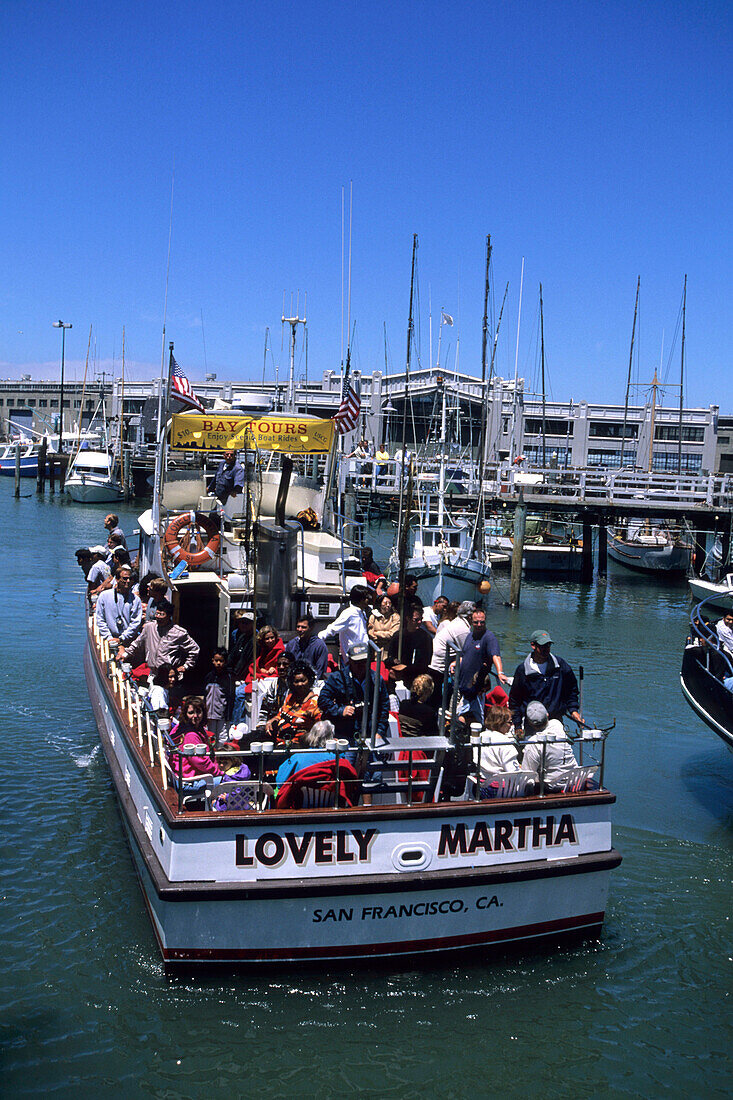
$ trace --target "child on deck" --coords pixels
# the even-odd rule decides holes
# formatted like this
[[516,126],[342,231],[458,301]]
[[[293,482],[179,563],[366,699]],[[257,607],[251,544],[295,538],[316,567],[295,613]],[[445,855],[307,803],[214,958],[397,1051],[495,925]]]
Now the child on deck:
[[233,674],[227,669],[228,655],[226,648],[217,648],[213,654],[211,660],[212,668],[205,682],[205,697],[208,720],[208,728],[220,745],[227,741],[227,729],[233,713],[235,688]]

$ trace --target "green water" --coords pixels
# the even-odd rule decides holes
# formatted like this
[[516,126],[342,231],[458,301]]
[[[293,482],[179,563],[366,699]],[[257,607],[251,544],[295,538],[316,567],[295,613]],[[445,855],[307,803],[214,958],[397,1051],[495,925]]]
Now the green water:
[[[8,712],[6,749],[0,779],[4,845],[1,927],[4,948],[0,998],[0,1050],[3,1094],[199,1096],[222,1095],[403,1097],[501,1095],[556,1097],[729,1095],[731,1071],[731,881],[733,869],[733,756],[691,713],[680,695],[678,673],[689,605],[684,585],[665,585],[617,571],[595,586],[525,583],[519,612],[501,604],[508,581],[498,578],[489,600],[489,623],[501,639],[505,667],[512,671],[536,626],[551,630],[557,652],[585,670],[585,712],[598,724],[617,720],[607,756],[607,783],[616,791],[615,842],[625,860],[614,876],[603,939],[578,948],[516,954],[433,968],[315,972],[171,981],[163,971],[125,841],[81,672],[83,581],[72,556],[76,546],[100,541],[105,508],[12,497],[12,481],[3,479],[0,489],[0,522],[4,531],[0,679]],[[135,510],[123,508],[123,528],[133,530]]]

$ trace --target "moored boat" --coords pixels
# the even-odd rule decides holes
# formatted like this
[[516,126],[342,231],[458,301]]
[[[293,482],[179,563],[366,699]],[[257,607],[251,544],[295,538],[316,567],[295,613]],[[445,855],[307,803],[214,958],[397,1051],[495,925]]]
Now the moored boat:
[[728,573],[722,582],[716,583],[693,577],[688,578],[689,587],[696,600],[701,601],[706,600],[706,605],[725,610],[733,608],[733,573]]
[[123,500],[124,492],[122,482],[118,474],[119,464],[108,450],[82,450],[77,451],[68,469],[65,484],[65,491],[75,502],[88,503],[116,502]]
[[608,531],[608,539],[607,548],[608,556],[618,563],[636,571],[664,575],[683,575],[688,571],[691,557],[691,546],[686,539],[667,530],[648,530],[641,524],[629,524],[625,531]]

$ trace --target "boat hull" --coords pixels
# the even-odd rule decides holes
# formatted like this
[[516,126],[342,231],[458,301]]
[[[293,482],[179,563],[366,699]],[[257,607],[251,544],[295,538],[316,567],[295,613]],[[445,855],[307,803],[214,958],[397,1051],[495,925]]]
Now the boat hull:
[[552,938],[599,935],[604,916],[610,871],[621,861],[611,844],[609,809],[615,798],[607,792],[519,799],[508,803],[458,803],[228,815],[209,813],[175,814],[155,784],[148,763],[126,725],[121,708],[95,652],[86,645],[85,668],[90,697],[147,908],[166,968],[216,963],[247,966],[428,957]]
[[694,711],[721,739],[729,750],[733,753],[733,694],[707,670],[705,663],[705,651],[703,647],[688,645],[684,652],[680,679],[682,692],[686,700]]
[[452,601],[477,600],[486,594],[480,591],[479,586],[482,582],[490,582],[492,574],[491,566],[472,559],[461,563],[453,563],[442,561],[435,563],[426,562],[423,558],[414,558],[407,563],[406,570],[417,578],[420,585],[421,598],[425,604],[432,603],[440,594]]
[[688,571],[690,560],[690,548],[683,545],[671,545],[660,547],[646,546],[617,538],[609,532],[607,546],[608,556],[621,565],[639,572],[670,575],[683,575]]
[[707,606],[713,606],[722,610],[727,610],[733,607],[733,587],[704,581],[698,578],[689,578],[688,581],[690,589],[696,601],[707,601]]
[[65,484],[65,492],[73,501],[81,503],[110,503],[122,501],[124,497],[123,489],[119,486],[106,484],[89,480],[83,481],[75,479],[69,479]]

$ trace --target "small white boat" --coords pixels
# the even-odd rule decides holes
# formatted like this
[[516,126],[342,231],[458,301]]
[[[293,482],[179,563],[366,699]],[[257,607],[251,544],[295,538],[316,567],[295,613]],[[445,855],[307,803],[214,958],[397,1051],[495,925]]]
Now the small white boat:
[[123,500],[124,492],[122,482],[118,475],[119,465],[112,454],[106,450],[82,450],[77,452],[68,469],[65,484],[65,491],[75,502],[88,503],[117,502]]
[[[38,465],[41,443],[26,439],[20,441],[20,477],[25,478],[38,477]],[[16,453],[17,441],[4,444],[0,448],[0,475],[13,477],[15,473]],[[55,448],[48,446],[48,453],[53,453]]]
[[722,582],[716,583],[698,578],[689,578],[688,582],[693,595],[697,601],[706,600],[710,605],[720,609],[727,610],[733,607],[733,573],[728,573]]

